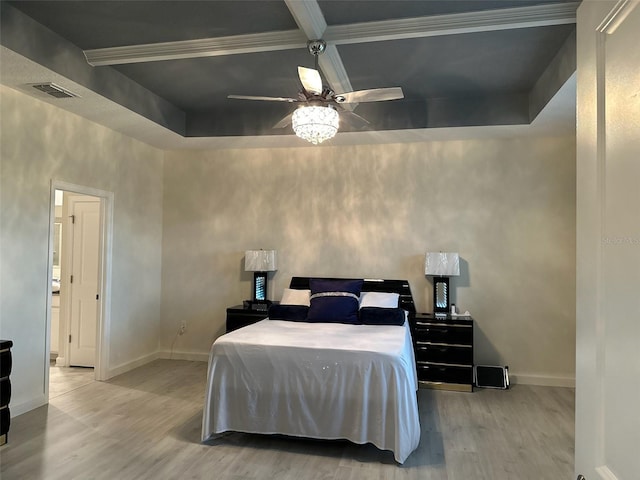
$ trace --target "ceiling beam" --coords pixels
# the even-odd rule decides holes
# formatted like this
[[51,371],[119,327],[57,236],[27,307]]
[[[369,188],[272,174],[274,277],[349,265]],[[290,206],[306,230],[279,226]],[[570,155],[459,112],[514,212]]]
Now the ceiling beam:
[[337,45],[437,36],[545,26],[576,23],[576,10],[579,3],[563,3],[561,4],[550,4],[451,14],[409,18],[342,25],[329,26],[326,30],[324,39],[329,43]]
[[[575,23],[577,3],[560,3],[501,9],[361,23],[346,25],[327,26],[321,36],[329,45],[372,42],[499,30]],[[317,15],[322,15],[315,0],[285,0],[301,30],[260,33],[192,40],[84,50],[89,65],[98,66],[247,53],[305,48],[307,39],[314,39],[323,26]]]
[[[345,68],[337,49],[336,45],[327,45],[325,52],[319,57],[319,66],[324,74],[329,86],[337,93],[349,92],[353,90],[352,86]],[[350,104],[342,104],[343,108],[348,108]]]
[[300,29],[306,34],[309,40],[321,39],[327,27],[327,24],[323,14],[316,0],[284,0],[286,5]]
[[84,52],[87,62],[93,66],[100,66],[157,61],[228,55],[302,48],[306,48],[307,38],[304,33],[299,30],[288,30],[290,31],[271,32],[199,39],[192,40],[133,45],[86,50]]
[[[309,40],[322,39],[327,28],[327,24],[323,14],[316,0],[284,0],[299,27],[305,34]],[[322,71],[329,86],[337,93],[347,92],[353,90],[345,68],[341,58],[335,45],[327,45],[325,52],[318,59],[319,67]],[[355,108],[351,104],[350,109]]]

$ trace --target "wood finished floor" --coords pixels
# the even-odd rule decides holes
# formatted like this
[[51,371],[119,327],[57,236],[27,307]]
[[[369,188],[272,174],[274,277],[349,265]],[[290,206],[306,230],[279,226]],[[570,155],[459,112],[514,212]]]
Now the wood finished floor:
[[49,389],[49,396],[50,400],[76,389],[94,382],[95,376],[93,368],[73,367],[63,367],[55,366],[55,362],[51,362],[50,368]]
[[25,479],[200,479],[233,480],[266,479],[293,480],[413,479],[464,480],[556,480],[573,478],[574,413],[574,389],[515,385],[511,390],[477,390],[472,394],[427,390],[418,391],[422,433],[420,445],[403,465],[396,465],[390,452],[383,452],[370,445],[357,445],[344,441],[330,442],[232,433],[207,444],[199,443],[207,364],[200,362],[159,360],[105,382],[91,382],[51,399],[49,404],[13,419],[8,444],[0,449],[0,476],[2,480]]

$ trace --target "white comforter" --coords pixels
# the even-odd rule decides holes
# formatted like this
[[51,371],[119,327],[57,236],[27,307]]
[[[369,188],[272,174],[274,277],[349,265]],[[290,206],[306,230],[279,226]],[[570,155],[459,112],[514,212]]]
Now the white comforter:
[[420,429],[416,397],[417,381],[412,343],[408,326],[378,326],[313,323],[265,320],[222,336],[215,341],[211,349],[204,406],[202,436],[203,442],[215,434],[227,431],[286,435],[325,439],[347,439],[358,444],[371,443],[381,449],[393,451],[396,461],[402,464],[419,443]]

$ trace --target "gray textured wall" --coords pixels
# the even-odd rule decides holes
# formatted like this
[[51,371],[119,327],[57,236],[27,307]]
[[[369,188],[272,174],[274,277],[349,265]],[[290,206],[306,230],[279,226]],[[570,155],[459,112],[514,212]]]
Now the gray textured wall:
[[110,369],[156,352],[158,347],[159,321],[162,219],[162,176],[163,152],[6,87],[0,86],[2,122],[0,160],[0,337],[13,340],[12,411],[14,415],[44,403],[45,344],[47,296],[51,290],[47,283],[51,179],[54,179],[114,193],[111,329]]
[[[250,296],[252,274],[243,271],[243,252],[251,248],[276,248],[279,253],[279,270],[270,277],[271,298],[278,298],[292,275],[321,275],[408,278],[420,310],[431,310],[431,285],[423,273],[423,255],[428,250],[456,250],[462,255],[462,275],[453,281],[455,301],[476,317],[476,362],[481,363],[507,363],[522,380],[533,383],[572,384],[574,373],[575,329],[575,137],[418,143],[401,145],[165,153],[5,87],[0,87],[2,119],[0,164],[0,337],[14,340],[13,412],[43,403],[44,380],[50,179],[55,179],[114,192],[114,217],[111,349],[109,370],[157,354],[157,349],[205,357],[211,342],[224,331],[224,308]],[[181,320],[188,321],[187,333],[179,338],[174,335]]]
[[[207,353],[210,343],[224,331],[225,308],[251,296],[251,272],[243,272],[243,254],[246,249],[275,248],[279,255],[279,270],[270,276],[270,297],[278,300],[292,275],[401,278],[409,280],[419,310],[432,310],[431,283],[424,275],[424,252],[432,250],[458,251],[462,259],[461,276],[452,281],[455,302],[476,318],[476,363],[508,364],[521,382],[572,385],[575,365],[575,137],[438,142],[373,146],[239,150],[192,152],[168,152],[165,161],[163,241],[162,347],[185,353]],[[188,332],[179,338],[175,334],[181,320],[187,320]]]

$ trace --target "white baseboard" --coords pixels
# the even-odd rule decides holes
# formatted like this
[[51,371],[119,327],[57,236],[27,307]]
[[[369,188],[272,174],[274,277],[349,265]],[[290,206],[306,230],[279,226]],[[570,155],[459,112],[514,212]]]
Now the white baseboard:
[[160,351],[159,354],[159,358],[166,359],[180,360],[197,361],[208,362],[209,358],[209,352],[198,352],[176,351]]
[[528,385],[543,386],[564,387],[575,388],[575,377],[533,374],[515,373],[509,371],[509,378],[512,384]]
[[158,359],[165,359],[184,360],[208,362],[209,354],[207,353],[196,352],[168,351],[159,351],[146,355],[107,370],[107,376],[105,380],[127,372]]
[[56,359],[56,366],[62,367],[67,365],[66,364],[65,357],[59,356],[57,356]]
[[28,401],[15,405],[12,403],[9,404],[10,410],[11,418],[13,418],[37,408],[47,404],[47,400],[46,395],[42,394]]
[[105,380],[109,379],[113,377],[117,376],[139,367],[151,362],[161,357],[159,356],[159,352],[155,352],[150,354],[146,355],[112,368],[108,368],[106,372],[106,376]]

